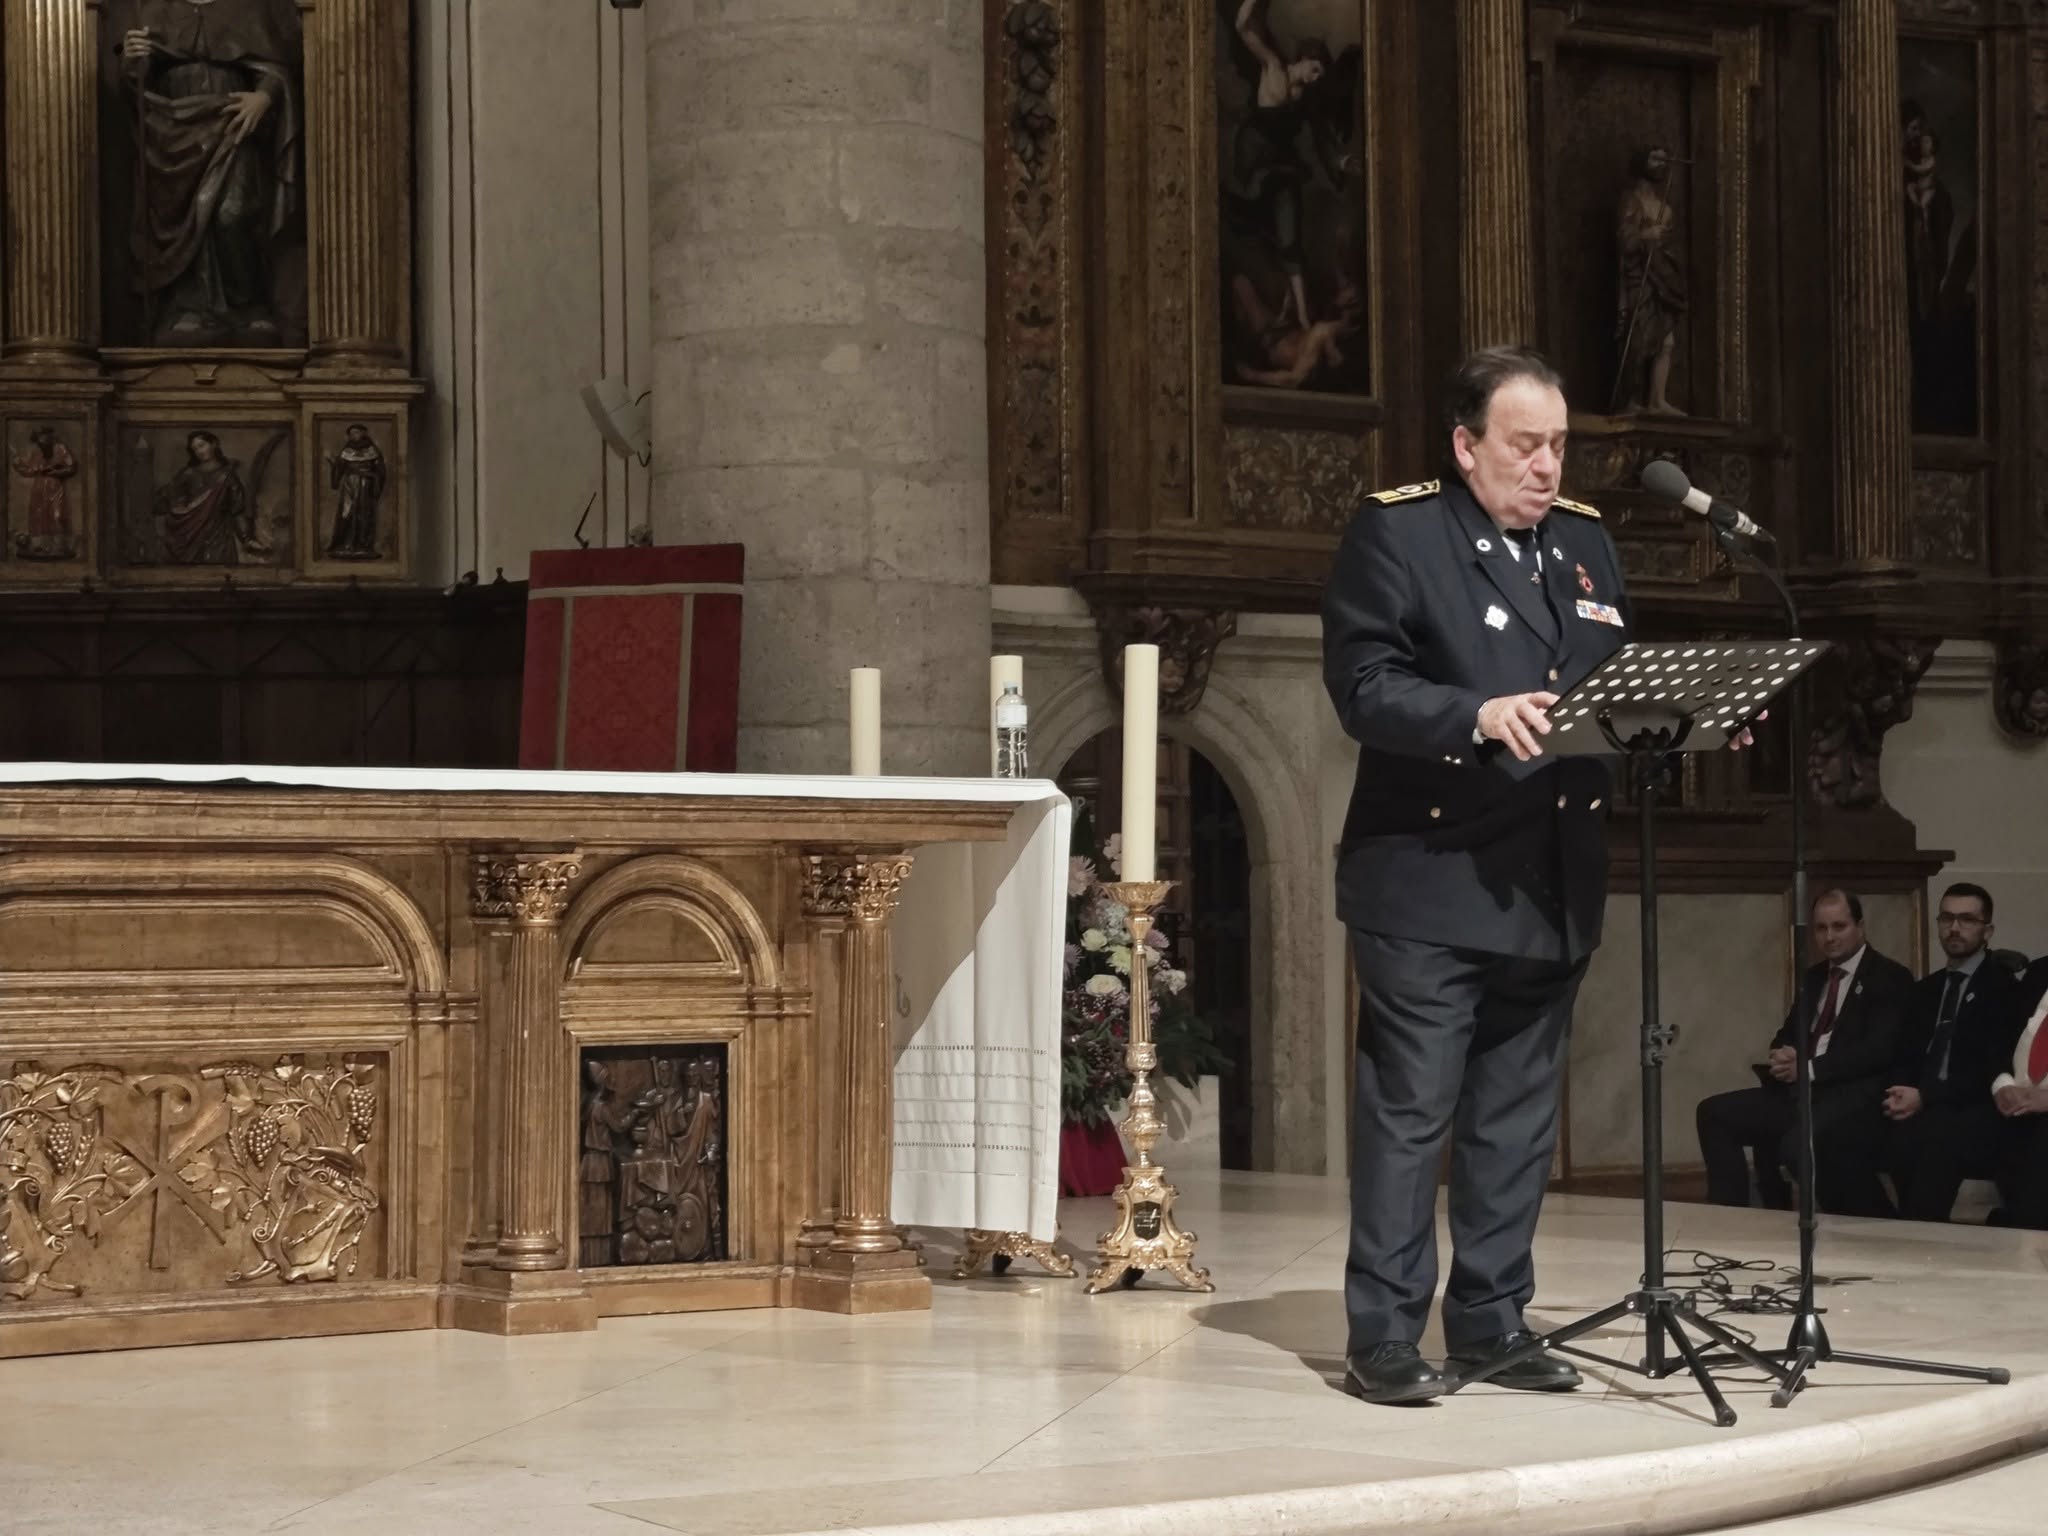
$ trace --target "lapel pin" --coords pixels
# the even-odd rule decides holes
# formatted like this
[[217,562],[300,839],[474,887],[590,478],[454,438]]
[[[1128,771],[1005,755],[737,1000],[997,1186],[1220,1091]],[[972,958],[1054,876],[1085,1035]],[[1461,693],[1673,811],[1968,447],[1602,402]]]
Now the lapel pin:
[[1491,552],[1493,547],[1492,542],[1488,539],[1482,538],[1476,541],[1476,547],[1479,552],[1483,554]]
[[1565,558],[1561,549],[1554,545],[1552,549],[1552,553],[1553,557],[1561,562]]
[[1580,587],[1588,596],[1592,595],[1595,589],[1593,580],[1584,566],[1581,564],[1576,567],[1576,573]]
[[1507,627],[1509,620],[1507,613],[1499,605],[1489,606],[1485,616],[1486,624],[1497,630],[1503,630]]

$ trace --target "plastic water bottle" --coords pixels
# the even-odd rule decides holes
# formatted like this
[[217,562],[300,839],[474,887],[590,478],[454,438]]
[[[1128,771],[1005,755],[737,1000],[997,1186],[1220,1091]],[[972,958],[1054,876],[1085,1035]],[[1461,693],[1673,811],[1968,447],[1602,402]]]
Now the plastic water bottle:
[[994,707],[996,750],[995,777],[1008,779],[1029,778],[1028,743],[1028,708],[1017,683],[1004,683],[1003,690]]

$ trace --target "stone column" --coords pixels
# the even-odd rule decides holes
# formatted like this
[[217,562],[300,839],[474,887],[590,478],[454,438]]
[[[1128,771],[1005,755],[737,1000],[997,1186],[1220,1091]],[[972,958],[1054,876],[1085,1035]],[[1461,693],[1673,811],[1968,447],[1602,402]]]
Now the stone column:
[[1499,344],[1531,344],[1537,339],[1531,220],[1527,99],[1527,44],[1524,0],[1458,0],[1461,150],[1460,267],[1466,349]]
[[850,7],[841,0],[780,0],[773,6],[656,5],[647,10],[653,342],[651,520],[658,540],[740,541],[748,545],[738,750],[743,771],[845,772],[848,668],[870,664],[883,670],[884,771],[986,774],[989,597],[981,0],[902,0]]
[[5,0],[0,9],[0,36],[4,36],[4,109],[6,240],[6,360],[18,364],[91,366],[96,315],[94,229],[99,9],[80,0]]
[[406,318],[403,297],[409,272],[410,155],[407,123],[409,30],[405,0],[313,0],[305,15],[306,155],[309,268],[309,368],[320,372],[398,371],[404,363]]
[[556,1270],[568,1266],[568,1197],[574,1156],[573,1115],[577,1075],[560,1022],[560,918],[580,863],[574,856],[530,854],[478,855],[473,866],[473,912],[480,922],[510,925],[510,956],[502,977],[483,1001],[483,1023],[498,1043],[494,1054],[502,1073],[497,1091],[499,1225],[493,1267],[508,1271]]
[[1876,568],[1903,566],[1911,501],[1910,379],[1903,223],[1899,215],[1899,190],[1903,181],[1903,148],[1899,129],[1898,48],[1895,0],[1840,0],[1836,27],[1839,73],[1834,95],[1834,285],[1837,296],[1835,378],[1836,555],[1845,563]]

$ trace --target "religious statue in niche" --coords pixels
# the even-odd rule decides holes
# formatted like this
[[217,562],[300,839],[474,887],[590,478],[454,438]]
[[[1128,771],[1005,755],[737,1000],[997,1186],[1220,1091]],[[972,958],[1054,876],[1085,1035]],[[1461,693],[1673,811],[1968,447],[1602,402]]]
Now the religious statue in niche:
[[1225,382],[1353,395],[1371,392],[1368,364],[1363,30],[1361,0],[1219,0],[1217,80],[1220,261]]
[[[254,428],[135,432],[124,480],[124,553],[130,565],[216,566],[275,565],[288,562],[289,512],[289,428]],[[181,448],[183,461],[166,470],[160,460]]]
[[621,1048],[586,1052],[579,1185],[579,1265],[586,1267],[704,1262],[726,1258],[721,1052],[715,1047]]
[[378,513],[386,481],[386,460],[364,424],[354,423],[347,426],[344,446],[328,459],[329,485],[335,494],[334,522],[326,551],[331,558],[347,560],[373,560],[380,557]]
[[119,284],[109,281],[109,340],[149,346],[270,348],[304,343],[304,236],[301,209],[303,37],[296,0],[112,0],[105,23],[117,62],[110,110],[122,132],[101,139],[120,151],[110,166],[109,212],[128,238]]
[[1682,163],[1666,147],[1653,145],[1638,151],[1631,161],[1630,184],[1620,199],[1616,220],[1619,275],[1616,330],[1619,363],[1613,402],[1614,414],[1638,412],[1666,416],[1685,415],[1669,398],[1669,386],[1681,325],[1689,306],[1686,271],[1675,243],[1677,213],[1665,195],[1673,165]]
[[1979,421],[1978,212],[1978,105],[1976,44],[1902,39],[1900,56],[1908,329],[1911,358],[1911,417],[1914,433],[1975,436]]
[[27,485],[20,518],[9,518],[12,553],[21,559],[33,561],[63,561],[77,557],[77,529],[69,499],[71,483],[79,472],[76,458],[53,426],[45,424],[30,429],[27,446],[9,456],[12,474]]

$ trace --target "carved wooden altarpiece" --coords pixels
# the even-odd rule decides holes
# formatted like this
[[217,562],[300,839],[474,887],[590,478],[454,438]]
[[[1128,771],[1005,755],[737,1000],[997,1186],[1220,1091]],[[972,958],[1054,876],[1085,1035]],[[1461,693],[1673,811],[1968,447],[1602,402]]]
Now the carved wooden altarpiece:
[[410,458],[411,407],[423,388],[411,375],[410,15],[404,0],[7,0],[0,4],[0,54],[5,58],[5,323],[0,335],[0,440],[4,445],[0,587],[169,586],[406,581],[415,564]]

